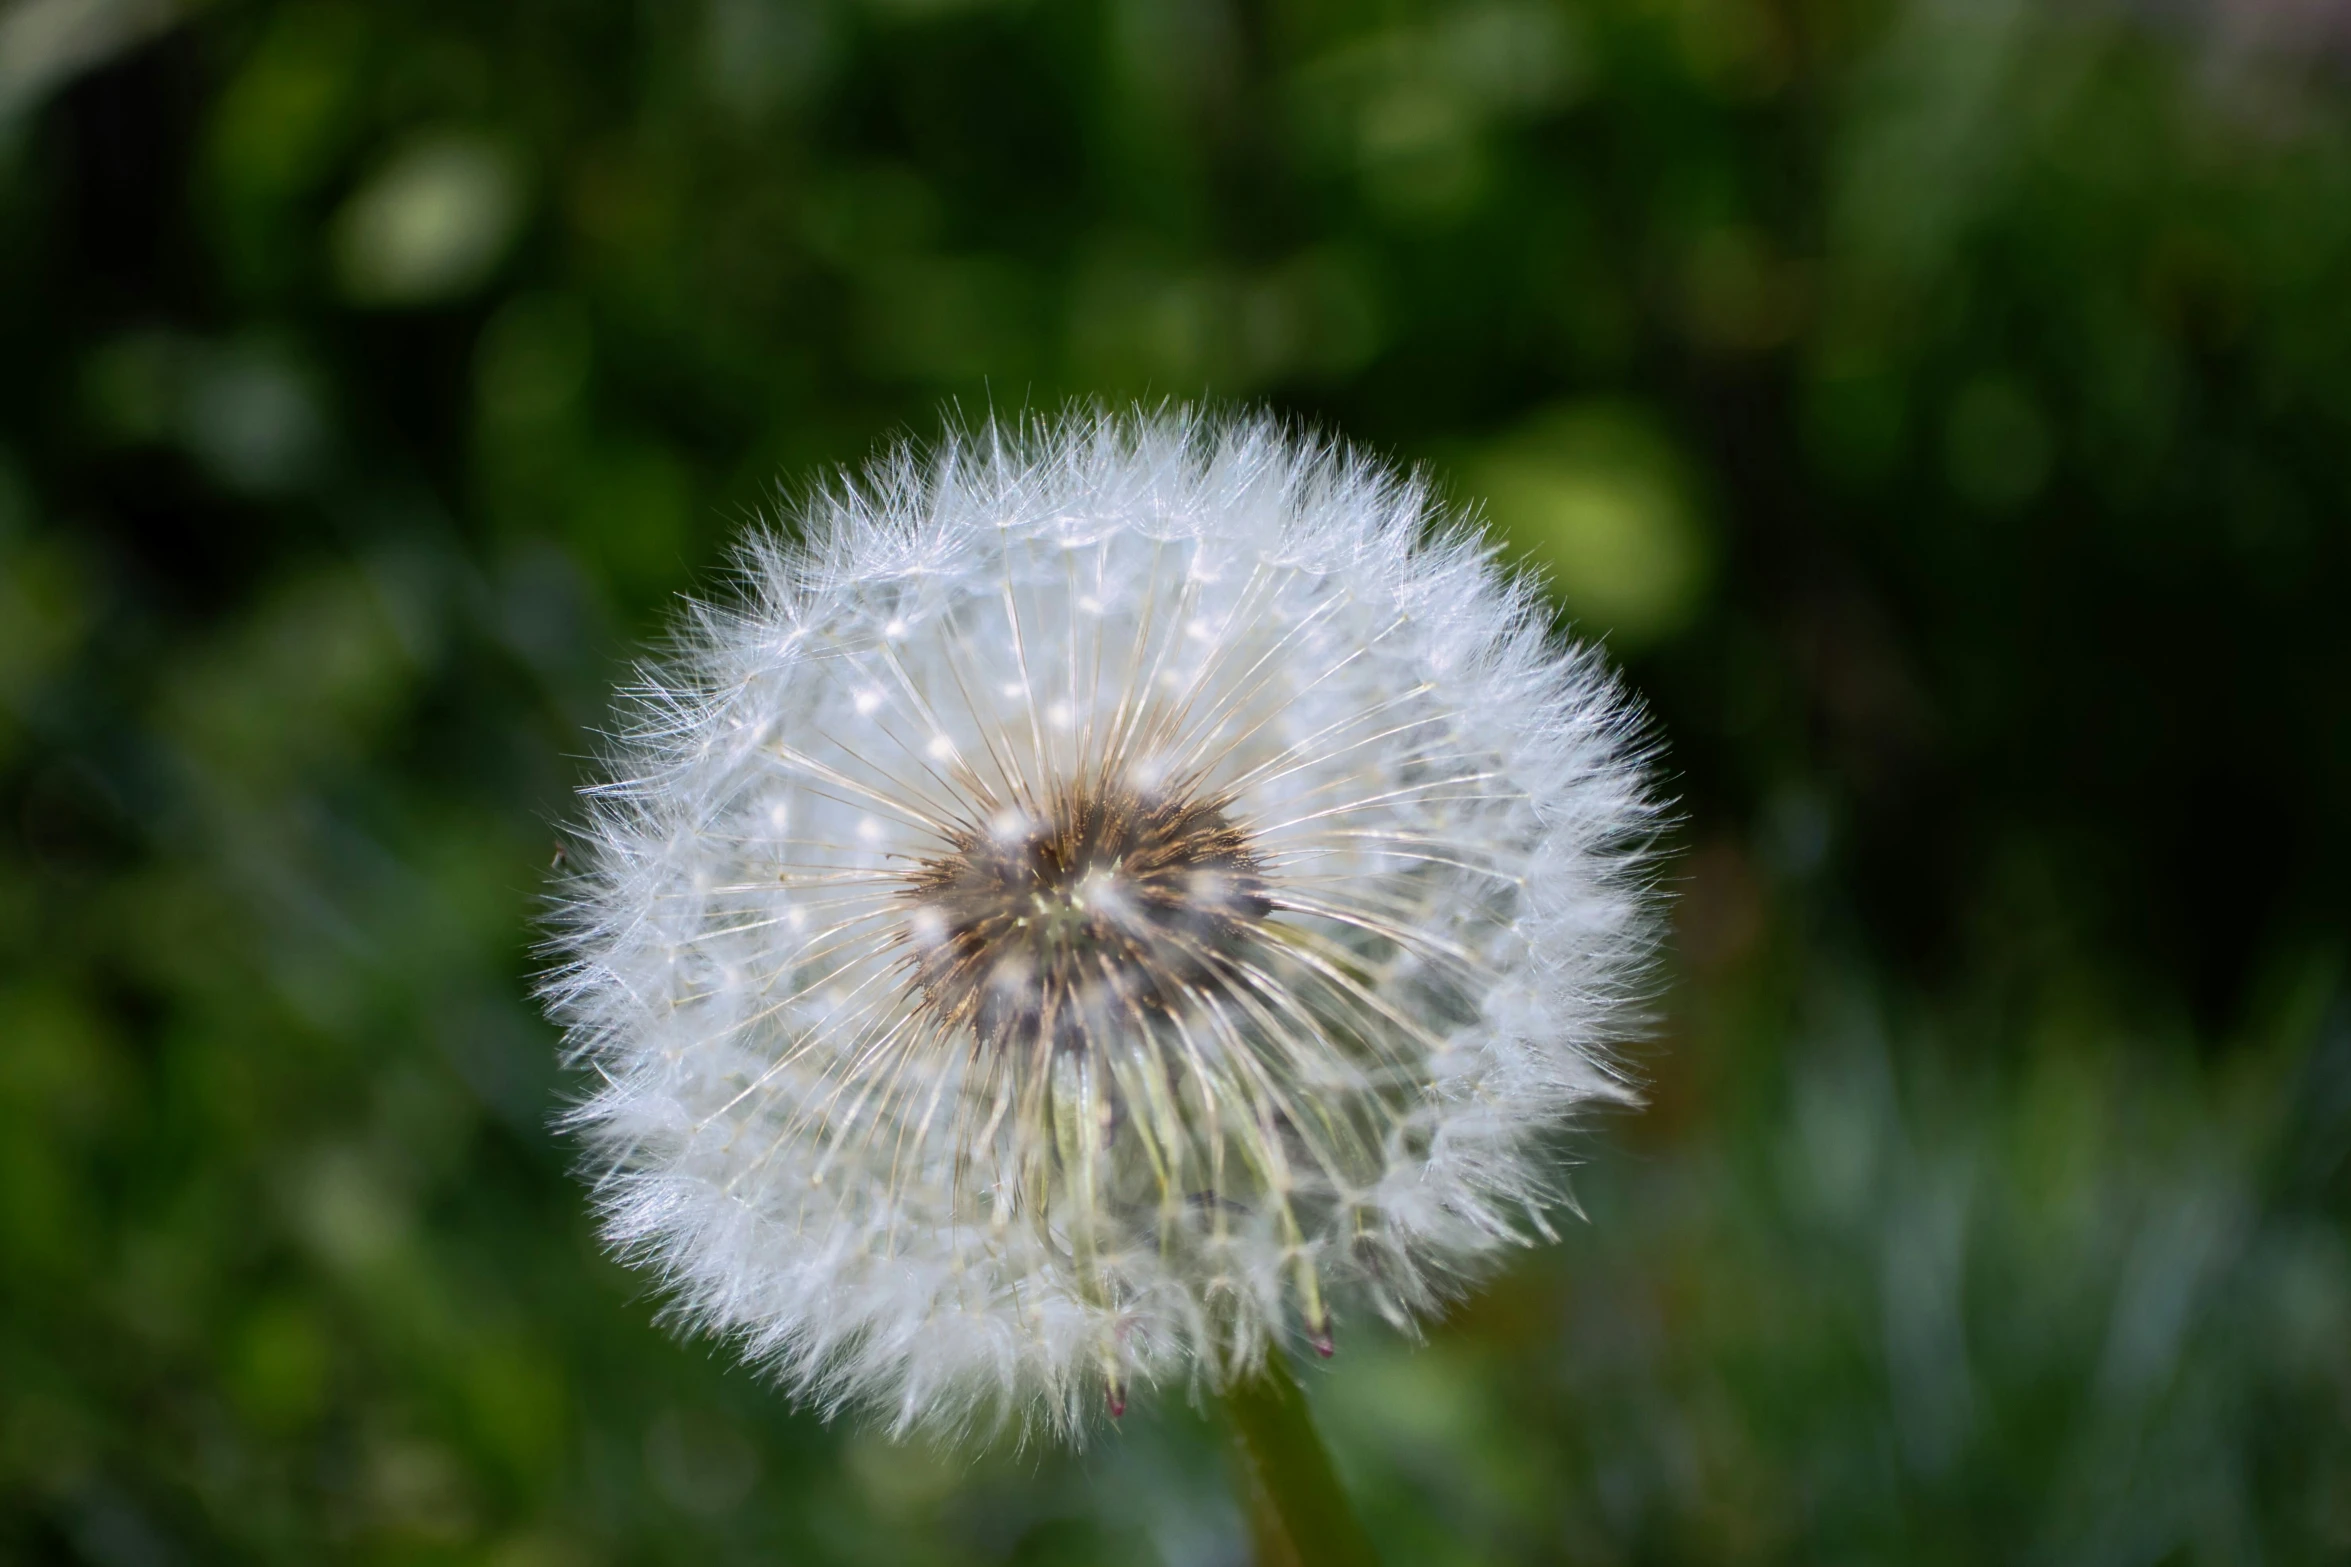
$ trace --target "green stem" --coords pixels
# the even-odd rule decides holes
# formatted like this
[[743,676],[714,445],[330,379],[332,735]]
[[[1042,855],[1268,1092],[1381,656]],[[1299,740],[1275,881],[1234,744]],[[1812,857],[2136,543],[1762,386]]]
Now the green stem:
[[1302,1392],[1278,1349],[1269,1355],[1261,1371],[1227,1389],[1224,1401],[1250,1487],[1259,1567],[1376,1567],[1377,1558],[1346,1497],[1313,1423]]

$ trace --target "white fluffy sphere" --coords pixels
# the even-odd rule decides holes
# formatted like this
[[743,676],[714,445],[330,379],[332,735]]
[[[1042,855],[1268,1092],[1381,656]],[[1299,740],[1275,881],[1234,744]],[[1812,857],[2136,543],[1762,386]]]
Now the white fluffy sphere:
[[1550,1135],[1583,1104],[1628,1097],[1613,1061],[1653,936],[1642,854],[1655,816],[1627,703],[1592,652],[1555,641],[1544,601],[1414,482],[1261,421],[1164,414],[986,427],[925,453],[903,448],[805,506],[792,536],[753,541],[738,604],[695,611],[674,662],[649,674],[593,807],[548,994],[598,1086],[576,1112],[612,1242],[660,1270],[684,1319],[728,1335],[804,1397],[869,1408],[897,1429],[1024,1414],[1072,1428],[1148,1381],[1217,1385],[1254,1367],[1285,1336],[1329,1351],[1334,1302],[1361,1301],[1406,1325],[1531,1231],[1558,1194]]

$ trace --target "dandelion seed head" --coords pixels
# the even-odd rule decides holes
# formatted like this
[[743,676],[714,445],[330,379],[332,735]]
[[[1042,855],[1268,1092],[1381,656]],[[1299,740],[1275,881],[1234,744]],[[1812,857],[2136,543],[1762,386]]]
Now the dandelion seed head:
[[547,994],[597,1087],[575,1111],[612,1243],[660,1271],[685,1322],[730,1336],[799,1395],[908,1429],[1020,1417],[1075,1431],[1146,1383],[1221,1386],[1288,1340],[1329,1352],[1336,1309],[1368,1309],[1409,1327],[1510,1246],[1547,1233],[1542,1209],[1561,1196],[1552,1134],[1586,1105],[1629,1097],[1613,1051],[1633,1025],[1654,923],[1643,852],[1655,811],[1628,705],[1593,653],[1558,642],[1541,599],[1414,481],[1266,422],[1170,413],[983,426],[926,452],[904,447],[807,503],[793,537],[751,541],[738,602],[694,611],[675,660],[647,673],[591,809]]

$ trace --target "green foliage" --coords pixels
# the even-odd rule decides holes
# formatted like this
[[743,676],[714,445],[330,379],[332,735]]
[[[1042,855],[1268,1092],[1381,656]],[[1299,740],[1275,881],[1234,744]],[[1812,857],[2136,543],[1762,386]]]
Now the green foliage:
[[1232,1562],[1248,1536],[1227,1458],[1201,1414],[1165,1399],[1087,1453],[907,1450],[790,1408],[713,1346],[678,1342],[640,1281],[600,1256],[553,1123],[571,1091],[529,997],[537,898],[610,689],[684,588],[714,585],[741,523],[891,432],[1077,397],[1258,399],[1414,460],[1490,517],[1651,698],[1685,809],[1672,876],[1681,904],[1646,1112],[1591,1128],[1576,1222],[1413,1349],[1359,1329],[1308,1390],[1391,1563],[1841,1561],[2322,1562],[2351,1553],[2350,793],[2351,43],[2325,7],[1848,0],[1274,0],[718,0],[385,6],[219,0],[156,32],[146,7],[97,0],[0,14],[0,1021],[0,1556],[34,1562]]

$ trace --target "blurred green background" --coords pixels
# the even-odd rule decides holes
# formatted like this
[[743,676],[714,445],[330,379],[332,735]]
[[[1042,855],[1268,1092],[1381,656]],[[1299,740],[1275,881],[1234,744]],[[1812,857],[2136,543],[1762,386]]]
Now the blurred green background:
[[1003,0],[513,0],[505,5],[12,0],[0,5],[0,1558],[30,1563],[1238,1563],[1246,1547],[1214,1425],[1166,1397],[1096,1446],[943,1457],[799,1414],[718,1350],[665,1333],[646,1285],[600,1257],[550,1120],[568,1091],[528,992],[547,865],[614,681],[750,518],[889,435],[1082,398],[1259,400],[1429,469],[1552,577],[1569,620],[1619,654],[1669,740],[1678,918],[1646,1109],[1591,1128],[1564,1243],[1522,1258],[1414,1350],[1359,1327],[1311,1390],[1390,1563],[2306,1563],[2351,1557],[2351,12],[2326,0]]

